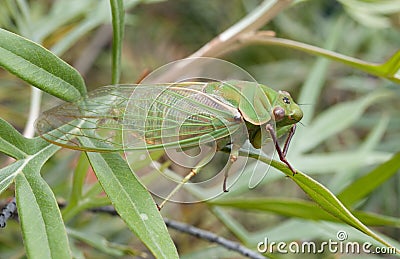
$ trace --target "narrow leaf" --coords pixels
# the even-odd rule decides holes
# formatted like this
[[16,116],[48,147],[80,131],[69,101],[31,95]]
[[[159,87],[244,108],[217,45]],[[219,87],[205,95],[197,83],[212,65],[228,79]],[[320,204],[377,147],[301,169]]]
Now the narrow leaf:
[[1,169],[0,170],[0,194],[13,182],[15,177],[24,170],[29,163],[33,165],[32,170],[39,173],[41,166],[60,148],[50,144],[39,138],[29,139],[22,136],[18,131],[5,121],[0,118],[0,151],[19,160]]
[[370,212],[358,211],[353,211],[353,214],[359,219],[366,225],[373,226],[389,226],[400,227],[400,218],[396,217],[393,217]]
[[71,229],[67,229],[68,234],[76,239],[81,241],[103,252],[114,257],[120,257],[124,255],[124,252],[119,249],[112,247],[112,243],[108,242],[105,238],[99,235],[92,233],[82,232],[75,230]]
[[[275,168],[279,170],[289,177],[312,199],[323,209],[335,217],[350,225],[373,238],[379,242],[389,247],[394,247],[388,243],[388,242],[384,240],[374,232],[366,226],[349,211],[340,201],[337,197],[333,194],[324,186],[313,179],[307,175],[299,171],[294,175],[288,167],[282,163],[260,155],[254,153],[250,153],[249,156],[253,158],[258,159],[263,162],[269,164]],[[397,253],[400,253],[400,249],[396,249]]]
[[383,72],[387,74],[388,78],[396,79],[398,80],[400,79],[398,73],[400,70],[400,50],[398,50],[388,61],[380,66],[383,71]]
[[16,159],[22,159],[25,157],[30,145],[32,144],[32,140],[24,137],[12,126],[7,122],[0,117],[0,151]]
[[325,220],[338,222],[340,220],[323,210],[314,203],[298,199],[267,198],[253,198],[251,199],[247,198],[245,199],[240,199],[218,200],[209,202],[213,205],[226,206],[248,210],[266,211],[289,217],[296,217],[308,219],[313,220]]
[[89,163],[86,156],[82,153],[81,154],[74,172],[73,177],[73,183],[70,197],[68,206],[76,206],[83,195],[83,187],[86,179],[89,166]]
[[24,171],[16,176],[16,193],[18,212],[21,223],[26,251],[29,258],[71,258],[67,235],[56,200],[50,188],[45,181],[41,178],[39,174],[32,171],[28,166]]
[[[223,199],[208,201],[209,204],[213,205],[236,208],[243,210],[253,210],[274,213],[284,216],[301,218],[311,220],[320,220],[336,222],[340,222],[340,220],[322,209],[313,202],[299,199],[271,198],[249,198],[243,199],[241,198],[227,199]],[[352,213],[366,225],[375,226],[400,226],[400,219],[383,215],[361,211],[352,211]]]
[[129,227],[157,258],[179,258],[176,249],[169,235],[166,227],[153,199],[148,192],[131,171],[129,167],[119,154],[115,153],[99,153],[87,152],[88,157],[97,177],[121,218],[126,222]]
[[23,169],[20,168],[24,168],[25,165],[23,160],[19,160],[1,169],[0,170],[0,194],[7,189],[9,185],[13,182],[18,173]]
[[27,39],[0,28],[0,65],[10,72],[14,74],[32,85],[50,94],[67,101],[75,101],[81,97],[86,95],[86,88],[83,79],[76,70],[52,53],[41,46]]
[[384,163],[380,165],[376,168],[362,177],[358,179],[353,182],[348,186],[339,194],[337,196],[344,204],[349,206],[353,204],[361,199],[365,197],[379,186],[386,181],[395,174],[397,173],[400,167],[400,153],[396,153],[391,159]]

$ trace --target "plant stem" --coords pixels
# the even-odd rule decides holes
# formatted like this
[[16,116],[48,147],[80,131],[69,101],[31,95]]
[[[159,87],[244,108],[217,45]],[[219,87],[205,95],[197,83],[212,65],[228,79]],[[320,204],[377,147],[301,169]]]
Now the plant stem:
[[196,57],[215,57],[220,56],[242,35],[256,31],[266,24],[286,7],[293,2],[290,0],[266,0],[245,17],[212,40],[190,56],[191,58]]
[[176,65],[161,77],[157,78],[157,82],[172,82],[182,70],[184,65],[185,69],[187,69],[192,65],[196,64],[198,60],[197,58],[204,57],[219,57],[233,49],[231,47],[235,45],[243,35],[249,34],[253,34],[278,14],[286,7],[294,1],[292,0],[265,0],[249,14],[216,37],[207,43],[193,54],[189,56],[187,61]]
[[28,138],[32,138],[33,137],[35,132],[34,125],[35,120],[38,118],[40,111],[40,106],[42,94],[41,90],[35,87],[31,86],[32,93],[31,95],[30,102],[30,106],[28,118],[23,134],[24,136]]
[[124,27],[124,6],[122,0],[110,0],[112,16],[113,34],[112,58],[112,84],[116,84],[119,83],[121,71],[121,61],[122,43]]
[[390,58],[387,62],[381,64],[377,63],[368,62],[332,51],[322,48],[304,43],[291,40],[287,39],[272,37],[262,32],[258,32],[251,35],[244,35],[239,41],[239,45],[259,44],[274,45],[286,47],[299,50],[311,54],[325,57],[335,61],[337,61],[366,72],[380,77],[384,77],[389,79],[395,82],[400,83],[400,77],[396,77],[392,70],[395,70],[393,69],[388,70],[385,65],[388,62],[392,60],[392,58],[400,55],[397,53]]

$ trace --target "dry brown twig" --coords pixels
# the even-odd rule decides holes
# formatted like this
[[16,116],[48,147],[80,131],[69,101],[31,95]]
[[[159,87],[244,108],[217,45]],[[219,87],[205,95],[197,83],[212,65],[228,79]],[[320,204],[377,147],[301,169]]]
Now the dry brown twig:
[[[285,8],[289,6],[294,0],[266,0],[242,19],[220,34],[188,57],[188,61],[177,64],[169,69],[167,74],[165,74],[161,77],[157,78],[157,81],[162,82],[173,82],[184,69],[188,70],[193,65],[197,63],[197,58],[206,57],[219,57],[245,46],[248,42],[244,39],[257,33],[259,29],[269,22]],[[271,31],[264,31],[261,33],[274,37],[275,33]]]

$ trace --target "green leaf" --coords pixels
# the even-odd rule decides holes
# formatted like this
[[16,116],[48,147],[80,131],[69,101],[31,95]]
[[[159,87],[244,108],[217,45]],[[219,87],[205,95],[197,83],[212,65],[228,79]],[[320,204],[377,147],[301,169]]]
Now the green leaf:
[[[275,213],[284,216],[301,218],[311,220],[322,220],[336,222],[341,222],[338,218],[324,211],[313,202],[298,199],[272,198],[248,198],[244,199],[240,198],[227,199],[221,198],[223,199],[212,200],[207,203],[214,205],[235,208],[243,210],[251,210]],[[353,211],[352,213],[366,225],[379,226],[400,226],[400,219],[392,217],[371,213],[360,211]]]
[[119,83],[120,74],[121,66],[121,60],[122,44],[124,28],[124,6],[122,0],[110,0],[112,15],[113,36],[112,55],[112,84],[116,84]]
[[37,44],[20,36],[0,28],[0,65],[10,72],[14,74],[32,85],[50,94],[67,101],[74,101],[86,95],[86,88],[83,79],[75,69],[49,51]]
[[32,140],[24,137],[12,126],[7,122],[0,117],[0,151],[16,159],[23,159],[26,155],[29,148],[29,144],[32,144]]
[[[395,79],[399,80],[400,75],[399,77],[398,73],[400,70],[400,50],[394,54],[384,63],[380,65],[380,69],[382,72],[382,73],[386,74],[388,78],[393,80]],[[398,81],[397,81],[398,83],[400,82]]]
[[[99,153],[87,152],[87,155],[97,177],[121,218],[126,222],[129,227],[157,258],[178,258],[178,254],[156,205],[151,196],[142,184],[138,180],[132,172],[127,164],[118,153]],[[84,144],[89,146],[89,143]]]
[[396,0],[380,1],[356,1],[338,0],[343,5],[345,10],[356,20],[366,26],[374,28],[386,28],[390,26],[391,22],[390,15],[400,12],[400,1]]
[[[340,201],[340,200],[325,187],[307,175],[299,171],[294,176],[291,171],[286,165],[282,163],[261,155],[253,153],[248,153],[249,157],[255,158],[265,163],[269,164],[282,172],[288,177],[292,179],[303,191],[323,209],[335,217],[366,234],[385,245],[389,247],[394,247],[379,236],[366,226],[349,211]],[[400,253],[400,249],[396,249],[397,253]]]
[[0,118],[0,151],[8,155],[17,159],[25,159],[29,155],[34,155],[50,145],[50,144],[43,139],[39,137],[34,138],[30,139],[31,138],[26,138],[20,133],[11,125],[6,121]]
[[[84,36],[92,30],[101,25],[109,22],[110,8],[107,1],[86,1],[74,0],[75,2],[79,2],[79,5],[73,4],[68,4],[66,7],[63,3],[59,8],[61,10],[70,6],[79,6],[79,10],[86,10],[84,17],[73,29],[65,34],[63,38],[52,47],[52,51],[58,54],[62,54],[72,46],[78,42],[78,40]],[[143,1],[131,0],[123,2],[126,9],[131,8],[138,4],[143,3]],[[72,0],[64,1],[65,2],[69,2]],[[85,9],[88,4],[90,6]],[[58,3],[59,1],[55,2]]]
[[337,196],[344,204],[349,206],[354,204],[356,202],[365,197],[379,186],[386,181],[395,174],[397,173],[400,167],[400,153],[396,153],[391,159],[375,168],[375,169],[353,182],[348,186],[339,194]]
[[377,214],[375,213],[360,211],[353,211],[353,214],[361,221],[366,225],[373,226],[391,226],[400,227],[400,218]]
[[26,252],[29,258],[71,258],[67,235],[55,197],[47,183],[42,179],[39,173],[32,170],[32,168],[26,167],[23,173],[18,174],[16,178],[16,193],[18,212],[23,232],[24,242],[26,248]]
[[70,197],[68,206],[76,206],[81,198],[83,194],[83,188],[87,175],[87,174],[89,167],[89,163],[86,156],[82,153],[81,154],[74,172],[73,177],[73,183]]
[[10,125],[3,120],[0,120],[0,140],[2,151],[19,159],[15,162],[0,170],[0,192],[4,191],[12,182],[15,178],[15,185],[18,211],[27,254],[31,258],[71,258],[67,236],[58,205],[53,193],[50,188],[40,175],[40,170],[43,165],[60,147],[45,143],[41,138],[31,139],[26,139],[20,134]]
[[112,243],[109,242],[103,237],[93,233],[82,232],[68,228],[67,231],[69,235],[70,236],[83,242],[105,253],[114,257],[119,257],[124,255],[124,252],[119,249],[112,247]]
[[17,175],[25,165],[23,160],[19,160],[1,169],[0,170],[0,194],[8,188],[8,187],[14,180]]
[[291,217],[296,217],[308,219],[313,220],[326,220],[338,222],[340,220],[318,207],[315,203],[298,199],[269,198],[252,198],[240,199],[235,199],[223,200],[213,200],[208,203],[213,205],[234,207],[235,208],[249,210],[266,211],[275,213],[281,215]]
[[[39,20],[35,23],[34,30],[35,35],[34,36],[37,42],[42,42],[48,37],[55,34],[57,30],[66,26],[70,26],[87,13],[94,11],[93,8],[95,3],[90,0],[85,1],[77,0],[60,0],[52,3],[50,9],[38,17],[34,17]],[[58,56],[62,53],[57,53]]]
[[[36,170],[39,171],[44,162],[59,148],[54,146],[49,149],[44,149],[50,145],[40,138],[29,139],[24,137],[13,127],[7,122],[0,118],[0,151],[18,160],[11,164],[1,169],[0,170],[0,194],[13,182],[15,177],[21,172],[31,160],[34,160],[36,164]],[[48,152],[41,152],[46,151]]]

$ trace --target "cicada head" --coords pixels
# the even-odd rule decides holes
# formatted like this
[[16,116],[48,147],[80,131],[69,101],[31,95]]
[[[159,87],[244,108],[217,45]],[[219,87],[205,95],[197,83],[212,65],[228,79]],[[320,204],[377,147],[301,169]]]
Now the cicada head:
[[303,117],[303,113],[298,104],[295,103],[289,93],[285,91],[278,91],[277,97],[273,106],[272,109],[273,118],[276,123],[276,127],[281,127],[294,124],[300,121]]

